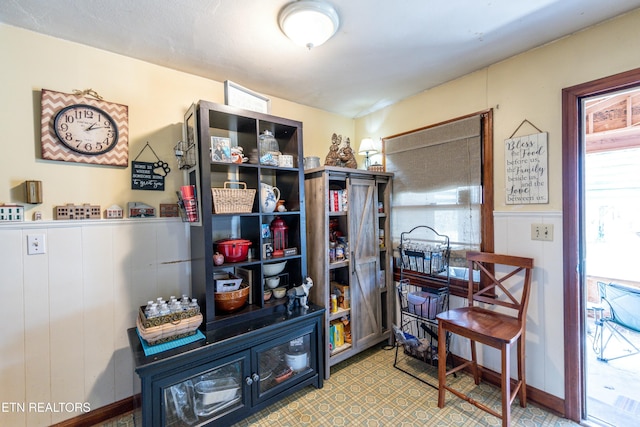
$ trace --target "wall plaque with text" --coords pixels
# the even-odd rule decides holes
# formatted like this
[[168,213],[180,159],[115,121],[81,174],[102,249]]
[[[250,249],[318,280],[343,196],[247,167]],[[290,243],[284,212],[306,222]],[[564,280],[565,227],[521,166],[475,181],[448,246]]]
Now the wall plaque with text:
[[547,132],[512,138],[505,140],[505,152],[506,204],[539,204],[548,203],[548,137]]

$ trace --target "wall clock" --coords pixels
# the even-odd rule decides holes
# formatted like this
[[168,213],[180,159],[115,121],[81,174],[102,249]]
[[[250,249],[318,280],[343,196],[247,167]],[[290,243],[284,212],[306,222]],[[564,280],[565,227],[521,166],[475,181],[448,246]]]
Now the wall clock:
[[102,100],[95,92],[90,90],[73,94],[69,94],[43,89],[41,105],[41,134],[42,158],[48,160],[89,163],[95,164],[128,167],[128,106]]

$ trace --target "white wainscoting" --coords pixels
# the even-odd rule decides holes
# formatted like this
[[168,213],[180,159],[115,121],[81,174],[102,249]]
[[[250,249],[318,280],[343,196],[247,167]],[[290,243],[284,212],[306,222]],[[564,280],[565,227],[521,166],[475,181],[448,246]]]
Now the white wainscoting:
[[[79,415],[82,411],[69,411],[75,403],[96,409],[138,393],[134,384],[133,364],[126,333],[127,329],[134,326],[138,307],[150,299],[190,293],[189,226],[174,218],[83,221],[50,221],[0,224],[0,289],[2,295],[0,313],[0,426],[47,426]],[[46,254],[27,256],[27,237],[31,234],[44,234],[46,241]]]
[[[562,212],[494,212],[495,252],[534,258],[531,294],[527,317],[526,354],[526,367],[527,383],[533,387],[564,399],[564,338],[562,228]],[[496,372],[500,372],[500,353],[493,348],[478,345],[478,359],[482,365]],[[552,224],[554,237],[552,242],[531,240],[531,224]],[[470,355],[468,340],[454,335],[451,349],[453,353],[469,359]],[[466,304],[466,298],[451,297],[451,308],[458,307]],[[515,350],[511,359],[512,364],[511,375],[515,378],[516,367]]]

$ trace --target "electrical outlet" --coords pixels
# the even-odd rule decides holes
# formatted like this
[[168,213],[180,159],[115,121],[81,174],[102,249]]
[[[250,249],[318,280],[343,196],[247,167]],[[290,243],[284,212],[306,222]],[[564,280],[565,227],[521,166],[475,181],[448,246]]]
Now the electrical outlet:
[[27,236],[27,251],[28,255],[41,254],[46,253],[46,242],[44,234],[31,234]]
[[531,224],[531,240],[548,241],[553,241],[553,224]]

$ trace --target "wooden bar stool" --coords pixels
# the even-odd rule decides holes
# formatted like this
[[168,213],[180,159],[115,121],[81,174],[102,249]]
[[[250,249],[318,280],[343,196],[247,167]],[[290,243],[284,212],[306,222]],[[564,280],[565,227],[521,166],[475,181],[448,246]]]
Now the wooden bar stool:
[[[525,347],[526,315],[530,290],[533,259],[506,255],[478,252],[466,252],[469,271],[468,292],[468,306],[451,310],[438,314],[438,349],[440,362],[438,368],[439,386],[438,407],[443,408],[445,404],[445,391],[447,390],[477,407],[502,419],[502,427],[509,427],[511,418],[510,406],[518,394],[521,406],[526,408]],[[476,361],[476,342],[501,350],[501,375],[502,415],[485,405],[446,385],[446,376],[470,366],[476,386],[480,383],[481,373]],[[447,332],[469,338],[471,346],[471,360],[447,371],[446,362],[446,342]],[[510,347],[517,342],[517,380],[512,392],[510,373]],[[512,277],[522,280],[522,289],[520,299],[515,298],[513,293],[514,282],[508,291],[504,283]],[[473,268],[480,268],[481,284],[478,288],[474,288],[473,275]],[[497,311],[475,305],[481,303],[500,306],[509,309]],[[495,276],[496,266],[500,266],[500,279]],[[503,312],[509,311],[510,315]]]

